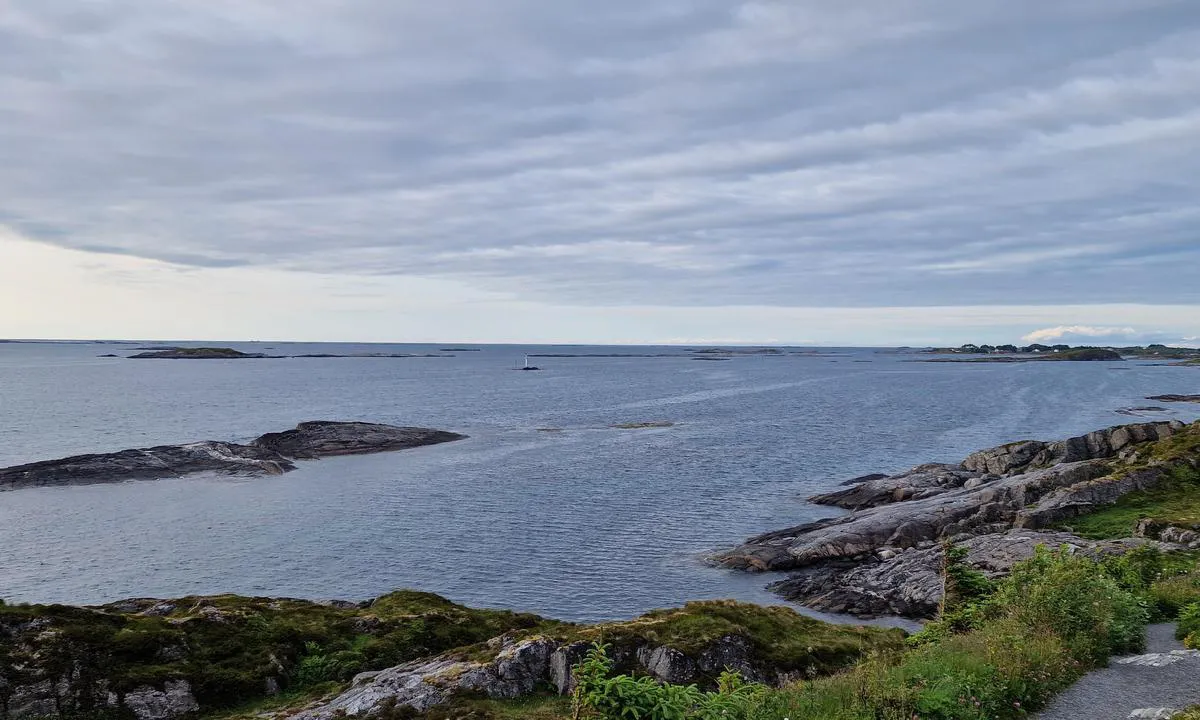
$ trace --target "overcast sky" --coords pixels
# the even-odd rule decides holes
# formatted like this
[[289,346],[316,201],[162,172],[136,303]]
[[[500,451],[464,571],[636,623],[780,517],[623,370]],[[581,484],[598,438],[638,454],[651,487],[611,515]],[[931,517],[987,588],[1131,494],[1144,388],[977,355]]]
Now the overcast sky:
[[1195,0],[759,0],[304,0],[6,0],[0,14],[0,336],[417,341],[734,342],[893,344],[1020,340],[1200,342],[1200,3]]

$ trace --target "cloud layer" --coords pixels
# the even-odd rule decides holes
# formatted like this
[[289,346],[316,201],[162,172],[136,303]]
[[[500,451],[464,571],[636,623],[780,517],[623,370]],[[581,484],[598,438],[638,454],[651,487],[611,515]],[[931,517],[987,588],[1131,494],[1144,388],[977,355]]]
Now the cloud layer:
[[864,0],[860,2],[684,0],[506,0],[316,0],[293,4],[251,0],[120,0],[83,4],[69,0],[10,0],[0,18],[0,224],[25,237],[70,249],[174,263],[184,267],[307,271],[331,275],[443,278],[540,302],[581,305],[774,306],[1086,305],[1099,303],[1198,304],[1200,294],[1200,5],[1192,0]]

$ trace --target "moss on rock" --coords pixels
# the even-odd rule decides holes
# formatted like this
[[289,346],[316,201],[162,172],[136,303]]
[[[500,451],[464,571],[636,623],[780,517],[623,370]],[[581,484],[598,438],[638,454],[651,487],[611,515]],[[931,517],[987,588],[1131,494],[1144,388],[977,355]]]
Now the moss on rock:
[[102,705],[108,692],[123,694],[145,685],[160,687],[169,680],[187,680],[199,704],[205,710],[227,707],[266,696],[269,690],[293,691],[327,682],[344,682],[358,672],[380,669],[481,641],[514,630],[528,631],[547,623],[538,616],[507,611],[468,609],[433,594],[400,591],[363,604],[226,596],[184,598],[170,601],[134,600],[89,608],[54,605],[3,605],[0,613],[0,689],[29,688],[44,680],[66,681],[59,702],[81,713]]

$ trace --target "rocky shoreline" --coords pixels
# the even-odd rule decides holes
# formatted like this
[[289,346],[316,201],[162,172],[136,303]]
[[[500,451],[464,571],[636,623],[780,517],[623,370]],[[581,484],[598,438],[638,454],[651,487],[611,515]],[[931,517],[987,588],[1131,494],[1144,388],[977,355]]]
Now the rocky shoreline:
[[113,453],[83,455],[0,468],[0,491],[37,487],[105,483],[184,476],[199,473],[250,475],[278,475],[297,469],[294,461],[344,455],[387,452],[465,439],[466,435],[440,430],[356,422],[310,421],[284,432],[263,435],[247,444],[211,441],[125,450]]
[[578,625],[510,611],[469,609],[427,592],[399,591],[363,603],[227,596],[127,600],[96,607],[0,605],[0,719],[17,720],[56,718],[128,717],[140,720],[180,720],[291,692],[292,704],[269,717],[315,720],[370,716],[398,707],[421,713],[466,694],[508,700],[542,689],[565,696],[575,688],[573,670],[596,641],[607,643],[618,668],[669,683],[711,686],[726,668],[735,668],[748,679],[774,685],[834,673],[875,652],[899,649],[905,635],[899,630],[829,625],[782,607],[769,608],[726,601],[697,602],[612,624]]
[[[364,602],[298,600],[226,596],[128,600],[95,607],[0,605],[0,719],[91,717],[92,712],[148,720],[180,720],[277,696],[288,702],[268,716],[293,720],[334,720],[345,717],[414,717],[467,696],[506,700],[537,693],[569,694],[575,686],[573,670],[594,642],[605,642],[619,672],[640,674],[665,683],[712,687],[721,672],[732,667],[746,679],[774,686],[829,675],[872,655],[897,651],[905,644],[901,630],[829,625],[784,607],[764,607],[728,601],[698,602],[621,622],[582,626],[508,611],[469,609],[432,594],[402,591]],[[1003,576],[1045,544],[1096,558],[1145,546],[1167,550],[1200,549],[1200,530],[1140,521],[1132,538],[1088,540],[1062,526],[1074,517],[1094,512],[1129,493],[1162,485],[1177,469],[1200,467],[1200,424],[1171,421],[1118,426],[1059,441],[1020,441],[973,453],[958,463],[929,463],[895,475],[861,476],[811,501],[847,510],[845,515],[757,536],[712,559],[728,568],[789,573],[769,586],[780,595],[820,610],[858,615],[934,616],[943,598],[945,542],[964,548],[966,562],[991,577]],[[144,463],[184,472],[213,458],[231,472],[285,472],[294,460],[389,450],[460,439],[452,432],[361,423],[312,422],[241,445],[209,442],[39,463],[48,478],[91,466],[97,474],[151,471]]]
[[1200,435],[1200,422],[1189,425],[1173,421],[1118,426],[1055,442],[1023,441],[976,452],[956,464],[925,464],[896,475],[875,475],[858,478],[849,488],[811,498],[812,502],[849,509],[851,513],[749,538],[743,545],[717,554],[711,560],[718,565],[747,571],[792,573],[768,586],[776,593],[817,610],[865,616],[898,615],[923,619],[934,615],[941,600],[942,543],[953,542],[968,549],[968,562],[992,576],[1004,574],[1017,562],[1031,556],[1036,545],[1067,546],[1090,555],[1118,554],[1138,545],[1154,544],[1165,549],[1182,549],[1184,545],[1143,537],[1101,541],[1089,540],[1064,531],[1071,518],[1098,510],[1131,492],[1153,488],[1165,481],[1178,463],[1196,464],[1199,459],[1186,453],[1174,458],[1164,444],[1173,437]]

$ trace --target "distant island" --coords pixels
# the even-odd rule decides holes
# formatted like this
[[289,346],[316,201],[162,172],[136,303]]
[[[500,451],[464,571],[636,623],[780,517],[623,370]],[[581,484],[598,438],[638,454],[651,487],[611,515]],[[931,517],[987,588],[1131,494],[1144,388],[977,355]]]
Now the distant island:
[[190,348],[174,347],[170,348],[155,349],[129,356],[130,359],[236,359],[267,358],[267,354],[257,353],[247,353],[229,348],[216,348],[212,347]]
[[1125,359],[1120,352],[1106,348],[1076,348],[1042,354],[993,354],[983,357],[957,358],[940,358],[925,360],[925,362],[956,363],[1016,363],[1058,361],[1121,361]]
[[225,347],[200,347],[196,348],[174,347],[156,347],[128,357],[132,359],[274,359],[301,358],[413,358],[424,357],[437,358],[454,357],[449,354],[372,353],[332,354],[321,353],[294,355],[269,355],[261,353],[248,353]]
[[1106,350],[1124,357],[1183,360],[1200,359],[1200,349],[1174,347],[1161,344],[1152,344],[1145,346],[1072,346],[1064,344],[1046,345],[1036,343],[1024,346],[1009,344],[996,345],[968,343],[958,347],[937,347],[923,351],[936,354],[999,355],[1015,355],[1048,356],[1068,354],[1063,359],[1081,359],[1080,355],[1085,351]]

